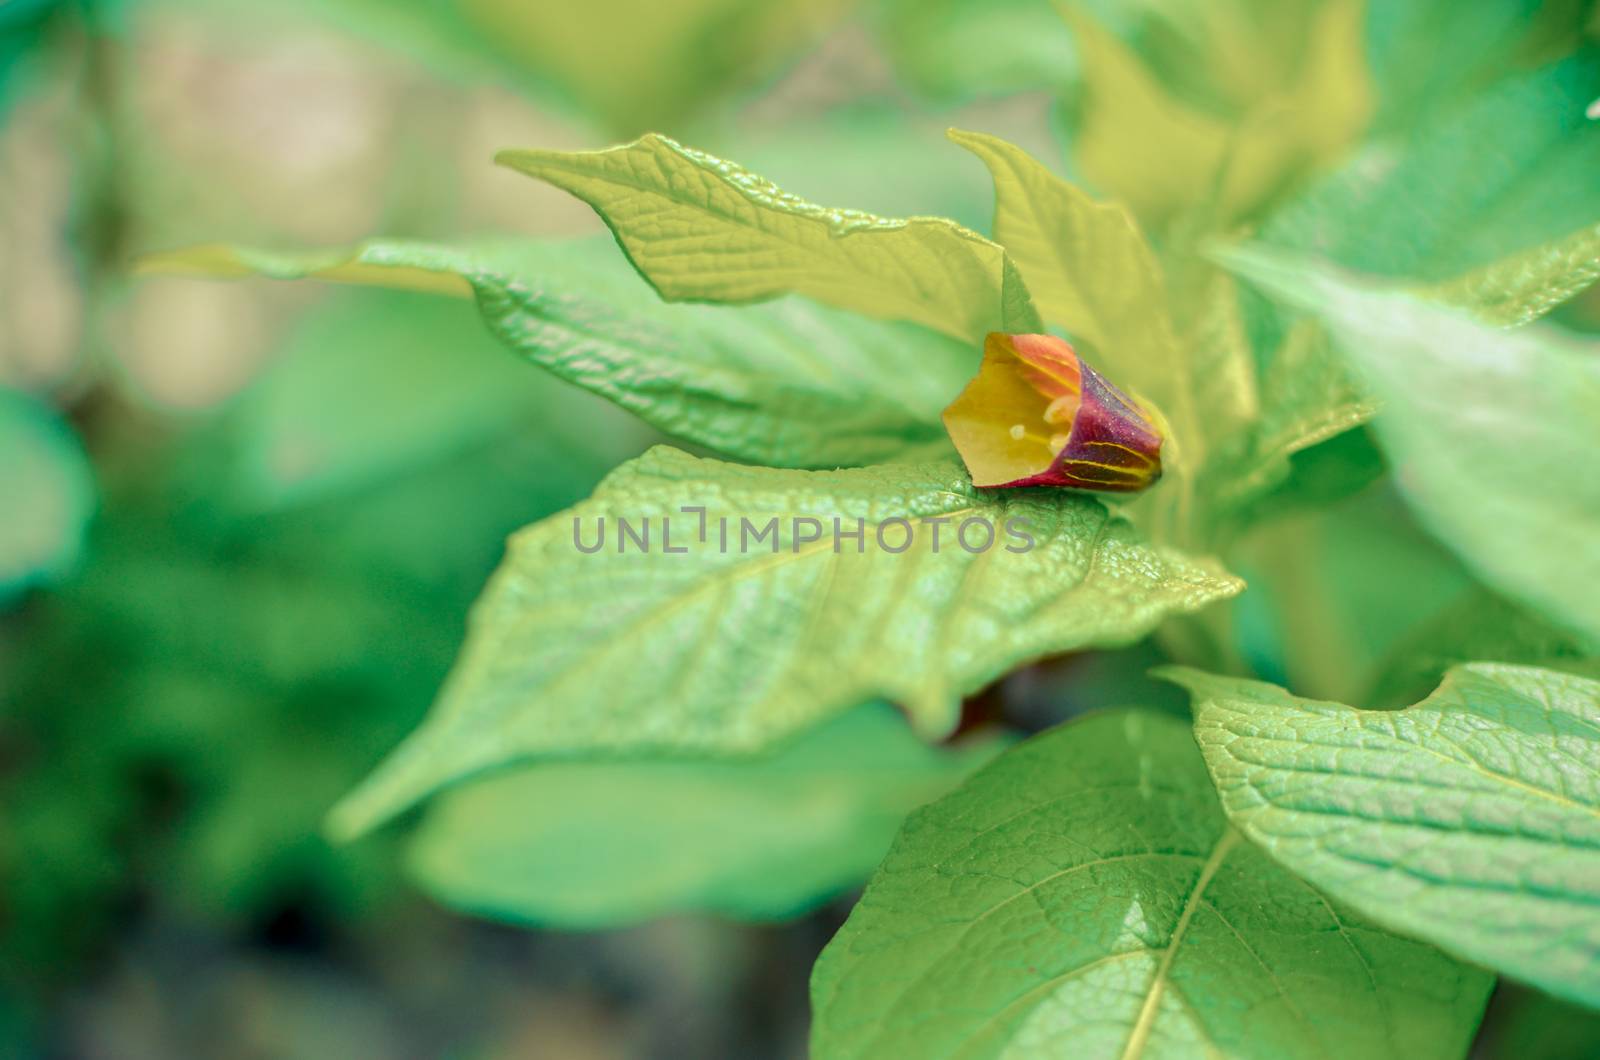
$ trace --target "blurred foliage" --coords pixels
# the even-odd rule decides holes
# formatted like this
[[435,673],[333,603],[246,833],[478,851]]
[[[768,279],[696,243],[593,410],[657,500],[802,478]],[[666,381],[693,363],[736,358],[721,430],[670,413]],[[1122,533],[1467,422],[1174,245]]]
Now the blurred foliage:
[[[394,896],[388,843],[335,852],[318,835],[325,809],[420,717],[454,654],[467,606],[497,559],[506,533],[583,495],[611,463],[643,443],[645,436],[615,414],[518,367],[489,340],[466,306],[413,295],[358,291],[328,302],[305,316],[264,378],[228,408],[150,440],[151,414],[123,406],[100,410],[100,429],[116,433],[100,512],[79,574],[20,614],[4,722],[6,825],[0,836],[7,910],[15,925],[0,952],[13,987],[61,981],[92,948],[126,898],[149,890],[219,923],[243,922],[300,895],[338,918],[374,915]],[[402,365],[428,389],[393,385]]]
[[871,705],[810,731],[769,757],[748,761],[682,759],[539,765],[468,783],[438,800],[411,847],[411,863],[420,885],[461,909],[564,927],[611,926],[685,910],[706,910],[738,917],[768,919],[792,916],[859,882],[882,857],[905,814],[942,793],[999,747],[995,740],[953,751],[926,746],[887,706]]
[[[271,370],[235,401],[226,418],[212,429],[234,469],[235,500],[245,512],[292,508],[353,493],[469,452],[489,457],[507,439],[541,430],[536,444],[561,475],[542,487],[553,500],[580,492],[588,475],[570,473],[558,455],[627,450],[628,421],[611,414],[610,421],[619,436],[611,441],[593,438],[595,407],[552,401],[558,390],[484,342],[472,313],[460,303],[416,296],[363,293],[334,299],[305,317],[280,347]],[[397,537],[408,538],[423,527],[391,517]],[[424,534],[418,553],[444,543]],[[467,513],[449,510],[438,516],[458,519]]]
[[1085,13],[1068,8],[1084,66],[1083,98],[1072,142],[1074,159],[1088,181],[1128,203],[1154,229],[1205,214],[1210,226],[1221,227],[1255,215],[1297,181],[1342,153],[1365,126],[1372,107],[1363,49],[1364,0],[1283,3],[1278,0],[1220,0],[1214,3],[1168,4],[1152,24],[1144,53],[1134,52]]
[[1361,699],[1385,707],[1418,700],[1434,688],[1448,667],[1474,659],[1535,665],[1553,669],[1574,669],[1586,656],[1573,635],[1533,612],[1520,608],[1481,586],[1473,585],[1430,619],[1418,625],[1403,637],[1390,642],[1370,692]]
[[[1234,260],[1265,287],[1322,318],[1388,412],[1374,428],[1397,474],[1398,487],[1422,522],[1492,587],[1543,612],[1575,633],[1591,649],[1600,644],[1600,607],[1589,587],[1600,580],[1600,556],[1589,547],[1600,538],[1600,485],[1579,458],[1600,419],[1600,364],[1593,349],[1551,331],[1529,330],[1509,335],[1426,300],[1357,283],[1324,270],[1284,271],[1281,261],[1269,255],[1239,253]],[[1472,403],[1483,393],[1493,394],[1493,402]],[[1600,129],[1588,140],[1600,147]]]
[[0,606],[31,584],[48,580],[71,568],[79,558],[85,526],[92,512],[94,488],[92,473],[80,444],[70,427],[58,420],[51,408],[25,395],[0,388],[0,451],[7,456],[0,468],[0,507],[7,515],[0,527]]
[[1600,160],[1600,133],[1585,116],[1586,105],[1600,94],[1600,58],[1586,48],[1575,55],[1528,72],[1515,71],[1455,107],[1448,121],[1428,124],[1400,144],[1380,140],[1366,148],[1274,218],[1263,228],[1264,241],[1319,253],[1348,267],[1375,274],[1422,280],[1449,277],[1584,228],[1600,209],[1600,191],[1585,177]]
[[[1375,132],[1381,137],[1408,135],[1436,120],[1441,121],[1502,78],[1566,56],[1592,23],[1593,0],[1491,0],[1465,5],[1448,0],[1382,0],[1371,3],[1367,18],[1367,57],[1380,93]],[[1432,55],[1450,55],[1450,62],[1422,61]]]
[[1493,1019],[1483,1042],[1482,1055],[1492,1060],[1563,1060],[1594,1055],[1600,1051],[1600,1013],[1524,988],[1504,984],[1498,991],[1490,1011]]
[[[1362,702],[1380,667],[1399,639],[1432,620],[1469,590],[1471,581],[1457,560],[1419,530],[1387,484],[1382,483],[1332,505],[1288,512],[1260,523],[1235,546],[1230,558],[1252,589],[1233,604],[1239,648],[1253,671],[1311,696],[1347,702]],[[1405,593],[1394,592],[1396,584],[1405,584]]]
[[42,24],[58,0],[12,0],[0,7],[0,115],[9,99],[17,67],[23,64],[32,49],[36,47]]
[[[1074,83],[1078,73],[1077,55],[1069,29],[1051,4],[1028,0],[882,0],[878,27],[886,50],[907,82],[936,99],[958,101],[974,96],[1033,91],[1059,91]],[[1116,8],[1111,4],[1097,4],[1097,9]]]
[[503,49],[532,68],[549,72],[593,112],[607,117],[617,133],[642,132],[675,124],[709,94],[746,83],[809,44],[849,6],[850,0],[817,0],[803,5],[774,0],[693,0],[689,3],[662,4],[657,0],[603,0],[599,3],[529,5],[508,0],[465,0],[464,9]]
[[403,53],[424,56],[447,73],[488,72],[526,89],[548,92],[576,113],[600,122],[609,135],[624,136],[676,126],[710,101],[766,78],[814,42],[853,6],[853,0],[829,0],[797,5],[768,0],[681,0],[667,5],[654,0],[595,0],[581,4],[530,4],[513,0],[425,0],[399,5],[378,0],[297,0],[292,5]]

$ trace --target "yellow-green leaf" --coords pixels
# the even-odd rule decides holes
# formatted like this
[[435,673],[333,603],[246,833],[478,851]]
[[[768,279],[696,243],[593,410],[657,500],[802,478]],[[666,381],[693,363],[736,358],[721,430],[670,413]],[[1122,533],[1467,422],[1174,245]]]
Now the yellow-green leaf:
[[1079,166],[1092,184],[1130,203],[1147,223],[1161,227],[1185,212],[1204,210],[1219,224],[1251,216],[1294,181],[1343,152],[1367,122],[1372,106],[1362,32],[1365,10],[1364,0],[1326,0],[1313,4],[1259,4],[1244,0],[1208,0],[1188,6],[1183,26],[1191,29],[1187,66],[1213,78],[1216,101],[1211,107],[1168,88],[1157,71],[1075,4],[1064,5],[1078,43],[1084,75],[1083,111],[1072,148]]
[[958,721],[960,700],[1028,659],[1092,645],[1126,644],[1146,634],[1168,614],[1190,611],[1237,592],[1241,584],[1209,563],[1146,544],[1093,497],[1046,491],[978,491],[954,459],[822,473],[723,464],[660,446],[610,475],[589,501],[519,533],[474,611],[466,645],[433,713],[399,750],[334,811],[333,828],[343,835],[363,831],[441,786],[520,759],[652,753],[747,754],[873,698],[897,702],[925,737],[944,737]]
[[1088,355],[1117,373],[1143,372],[1145,386],[1128,374],[1126,383],[1155,397],[1151,383],[1158,383],[1177,357],[1161,269],[1132,216],[1120,204],[1100,202],[1056,175],[1018,147],[991,135],[952,129],[949,139],[973,152],[988,168],[995,184],[994,238],[1011,254],[1046,320],[1064,327],[1072,339],[1088,344]]
[[1225,808],[1235,825],[1285,867],[1384,926],[1427,940],[1457,955],[1588,1005],[1600,1005],[1600,681],[1531,667],[1477,663],[1454,668],[1430,697],[1404,710],[1358,710],[1329,702],[1301,699],[1273,685],[1182,670],[1166,672],[1195,696],[1195,733]]
[[795,291],[843,309],[924,324],[977,345],[988,331],[1028,332],[1041,330],[1037,314],[1017,269],[1000,246],[948,220],[936,218],[893,219],[806,202],[732,163],[651,133],[631,143],[599,151],[513,150],[497,156],[502,164],[565,189],[591,205],[608,224],[633,263],[667,300],[748,303]]

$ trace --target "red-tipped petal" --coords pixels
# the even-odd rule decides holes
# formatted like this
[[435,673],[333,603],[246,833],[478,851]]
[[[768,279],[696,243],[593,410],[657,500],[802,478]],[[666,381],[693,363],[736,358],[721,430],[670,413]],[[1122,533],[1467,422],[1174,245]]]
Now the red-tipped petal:
[[1049,335],[991,333],[987,336],[981,370],[943,414],[944,422],[976,485],[986,487],[1055,486],[1099,491],[1134,492],[1148,487],[1160,477],[1162,435],[1152,416],[1083,361],[1066,341]]

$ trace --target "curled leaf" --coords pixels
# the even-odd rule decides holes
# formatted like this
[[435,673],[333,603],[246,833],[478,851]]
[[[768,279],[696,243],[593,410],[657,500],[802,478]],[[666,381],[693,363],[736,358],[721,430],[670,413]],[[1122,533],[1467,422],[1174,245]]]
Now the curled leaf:
[[979,373],[943,413],[944,423],[977,487],[1057,486],[1111,492],[1137,492],[1160,478],[1163,434],[1154,415],[1114,386],[1078,356],[1070,344],[1055,336],[1036,334],[988,334]]

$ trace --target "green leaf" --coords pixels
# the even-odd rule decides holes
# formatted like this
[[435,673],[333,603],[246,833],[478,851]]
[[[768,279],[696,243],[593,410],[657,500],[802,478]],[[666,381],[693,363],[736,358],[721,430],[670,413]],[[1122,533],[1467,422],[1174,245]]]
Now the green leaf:
[[1157,403],[1169,417],[1175,417],[1190,398],[1189,359],[1180,353],[1168,313],[1168,302],[1161,269],[1132,216],[1118,204],[1102,203],[1055,175],[1021,149],[996,137],[951,129],[949,139],[973,152],[989,168],[995,184],[994,236],[1012,256],[1047,320],[1062,326],[1073,340],[1087,344],[1086,356],[1120,384]]
[[1386,409],[1373,424],[1403,492],[1425,525],[1466,560],[1492,587],[1543,610],[1595,644],[1600,641],[1600,531],[1600,476],[1593,475],[1593,454],[1600,449],[1600,356],[1552,332],[1529,330],[1507,333],[1489,328],[1453,311],[1279,254],[1258,250],[1237,250],[1227,256],[1234,268],[1282,299],[1321,316]]
[[1290,479],[1293,457],[1365,424],[1377,413],[1378,402],[1352,378],[1352,373],[1321,327],[1304,319],[1290,326],[1270,358],[1261,382],[1260,414],[1220,445],[1217,458],[1209,463],[1197,492],[1205,498],[1217,519],[1244,522],[1259,514],[1259,501]]
[[1247,521],[1260,521],[1277,515],[1326,507],[1358,494],[1384,477],[1388,469],[1381,451],[1368,431],[1353,428],[1325,441],[1294,452],[1288,460],[1288,476],[1279,485],[1249,504],[1244,514]]
[[[866,320],[797,299],[741,310],[714,307],[665,305],[603,242],[503,243],[464,249],[384,240],[345,251],[286,256],[219,246],[201,246],[144,258],[143,271],[322,279],[476,297],[480,313],[503,344],[568,381],[607,398],[666,432],[741,459],[786,466],[829,467],[873,463],[943,439],[938,413],[973,371],[978,352],[918,327]],[[445,371],[452,370],[447,349],[433,351]]]
[[1289,1057],[1456,1058],[1467,1048],[1490,986],[1490,977],[1419,943],[1386,933],[1330,903],[1229,829],[1186,725],[1176,718],[1138,711],[1095,715],[1029,740],[981,770],[954,793],[912,815],[845,925],[823,953],[813,974],[813,1055],[818,1059],[898,1057],[1026,1060],[1035,1057]]
[[1346,366],[1331,347],[1326,334],[1313,326],[1291,326],[1263,376],[1262,415],[1256,426],[1255,455],[1272,462],[1335,437],[1372,419],[1378,404],[1353,381]]
[[[1381,142],[1270,222],[1263,237],[1274,243],[1315,250],[1369,271],[1419,279],[1418,297],[1462,307],[1488,325],[1528,324],[1586,288],[1600,275],[1600,200],[1575,173],[1600,161],[1600,140],[1581,114],[1598,76],[1593,54],[1503,81],[1448,121],[1435,122],[1404,143]],[[1360,423],[1372,415],[1373,401],[1337,360],[1321,354],[1280,375],[1301,398],[1290,405],[1331,423]],[[1483,143],[1497,143],[1497,151],[1484,153]]]
[[1600,165],[1600,128],[1585,117],[1585,107],[1600,94],[1600,60],[1593,49],[1531,73],[1507,78],[1448,117],[1411,132],[1401,141],[1377,141],[1314,189],[1279,212],[1261,232],[1261,241],[1320,254],[1358,271],[1425,281],[1443,281],[1532,247],[1570,236],[1577,229],[1600,222],[1600,184],[1588,178]]
[[[396,579],[426,584],[450,598],[446,608],[436,598],[425,603],[451,635],[444,666],[459,643],[459,619],[498,561],[509,532],[583,499],[615,464],[636,454],[656,436],[627,413],[506,356],[467,302],[378,289],[335,290],[300,319],[257,379],[222,412],[186,437],[163,475],[163,494],[144,515],[163,523],[174,504],[183,514],[181,532],[204,541],[223,539],[230,569],[244,540],[272,550],[288,568],[303,573],[312,564],[328,575],[382,578],[384,607],[395,603]],[[425,678],[424,703],[442,674]]]
[[[1289,324],[1275,321],[1277,346],[1264,371],[1261,418],[1231,439],[1210,469],[1214,474],[1198,490],[1220,509],[1244,510],[1287,477],[1292,454],[1371,419],[1380,404],[1352,374],[1348,361],[1332,349],[1325,330],[1304,320]],[[1510,254],[1444,280],[1418,285],[1417,297],[1464,308],[1485,324],[1514,327],[1532,322],[1590,286],[1600,275],[1600,226],[1590,226],[1558,239]],[[1363,188],[1359,194],[1345,186],[1364,225],[1368,194],[1381,204],[1391,194],[1406,194],[1405,187],[1385,187],[1378,189]],[[1290,217],[1270,229],[1291,242],[1305,238]],[[1426,274],[1434,271],[1427,260],[1415,259],[1409,265]],[[1478,221],[1477,213],[1459,219],[1452,233]],[[1366,169],[1355,171],[1364,178],[1377,163],[1369,159]],[[1336,195],[1326,193],[1321,209],[1338,200]],[[1377,238],[1391,238],[1392,230],[1372,234]]]
[[886,850],[906,813],[941,794],[997,748],[992,743],[954,752],[925,745],[886,706],[874,705],[846,714],[764,757],[745,761],[654,760],[607,763],[544,763],[467,784],[440,798],[411,846],[410,869],[423,888],[448,905],[489,916],[566,927],[608,927],[676,912],[703,911],[751,919],[789,917],[863,880]]
[[1469,309],[1484,323],[1501,326],[1517,326],[1533,321],[1585,290],[1600,278],[1600,224],[1579,230],[1567,237],[1523,251],[1420,291],[1424,297]]
[[823,207],[804,201],[736,165],[653,133],[628,144],[598,151],[504,151],[496,159],[502,164],[560,187],[588,203],[604,219],[635,266],[667,300],[749,304],[793,291],[853,312],[925,324],[976,346],[989,331],[1036,332],[1042,328],[1020,275],[1000,246],[950,221],[937,218],[889,219],[853,210]]
[[[514,536],[506,561],[480,599],[461,658],[432,715],[404,746],[336,810],[329,826],[342,835],[360,833],[444,784],[521,758],[630,753],[749,753],[875,697],[899,702],[925,737],[942,738],[958,720],[960,699],[1028,660],[1081,647],[1130,643],[1148,632],[1168,613],[1189,611],[1239,590],[1240,584],[1211,565],[1143,544],[1096,499],[1050,491],[978,492],[953,459],[819,474],[720,464],[660,446],[609,476],[590,501]],[[621,536],[620,519],[638,532],[651,521],[650,551]],[[603,555],[579,551],[595,545],[598,520],[605,519]],[[842,533],[864,529],[863,541],[834,537],[835,518]]]
[[[1214,548],[1292,497],[1273,496],[1288,483],[1300,456],[1364,423],[1375,411],[1376,403],[1352,381],[1350,370],[1317,326],[1307,323],[1284,327],[1276,308],[1244,289],[1227,273],[1190,266],[1189,294],[1195,321],[1183,341],[1196,368],[1191,369],[1197,389],[1194,405],[1210,438],[1193,487],[1187,542],[1200,541]],[[1344,479],[1363,481],[1358,474]]]
[[[1437,122],[1402,143],[1382,141],[1270,221],[1263,237],[1275,243],[1316,250],[1373,271],[1423,279],[1418,297],[1463,307],[1487,324],[1518,325],[1530,322],[1583,290],[1600,276],[1600,198],[1586,192],[1584,181],[1568,171],[1600,161],[1600,144],[1581,115],[1595,72],[1592,56],[1506,80],[1449,121]],[[1291,454],[1371,418],[1378,404],[1341,357],[1331,356],[1326,336],[1315,326],[1278,323],[1263,348],[1276,350],[1264,371],[1261,420],[1230,440],[1199,492],[1224,511],[1242,512],[1287,476]],[[1414,32],[1435,15],[1417,11],[1389,25],[1397,11],[1387,11],[1377,18],[1387,32]],[[1527,142],[1520,153],[1505,149],[1484,155],[1482,144],[1503,140],[1502,129]]]
[[57,577],[72,567],[81,551],[85,529],[94,507],[94,482],[87,458],[75,434],[51,409],[25,394],[0,387],[0,514],[0,603],[29,586]]
[[1454,668],[1430,697],[1403,711],[1369,711],[1294,697],[1276,686],[1177,669],[1167,674],[1195,695],[1196,736],[1231,820],[1282,865],[1381,924],[1428,940],[1462,957],[1588,1005],[1600,1001],[1600,682],[1531,667],[1480,663]]
[[[1263,236],[1269,242],[1317,251],[1368,271],[1420,280],[1417,296],[1470,310],[1482,322],[1495,325],[1525,325],[1585,289],[1600,275],[1600,200],[1577,173],[1600,161],[1600,140],[1582,114],[1598,83],[1594,54],[1585,54],[1536,72],[1505,79],[1446,120],[1431,123],[1402,142],[1381,141],[1270,221]],[[1304,400],[1293,403],[1316,419],[1361,423],[1373,413],[1373,399],[1336,359],[1320,356],[1279,375]],[[1397,10],[1376,14],[1375,33],[1414,33],[1440,19],[1437,12]],[[1504,16],[1495,14],[1474,30],[1451,9],[1448,32],[1486,32]],[[1261,466],[1274,474],[1282,469],[1269,462]],[[1431,39],[1446,31],[1428,29]]]

